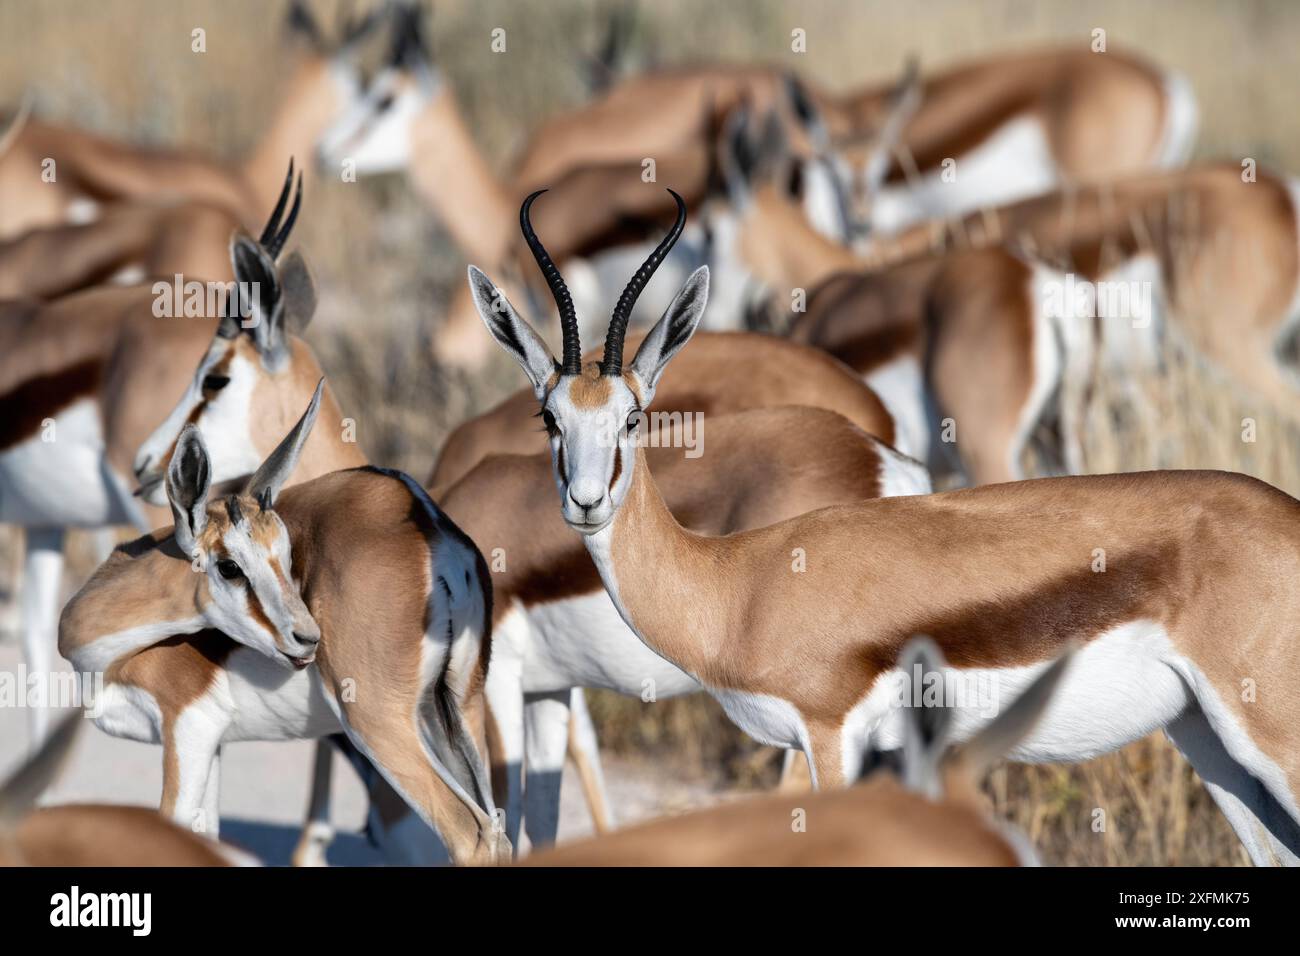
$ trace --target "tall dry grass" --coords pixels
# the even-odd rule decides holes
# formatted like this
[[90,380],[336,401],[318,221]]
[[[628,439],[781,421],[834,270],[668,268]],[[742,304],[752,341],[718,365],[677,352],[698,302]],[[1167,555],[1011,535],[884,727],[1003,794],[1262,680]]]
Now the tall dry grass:
[[[633,46],[666,64],[709,60],[766,61],[794,67],[835,88],[892,77],[911,51],[926,65],[1049,42],[1084,43],[1094,28],[1104,28],[1111,44],[1141,51],[1189,75],[1203,110],[1198,158],[1250,156],[1279,168],[1300,168],[1300,112],[1294,108],[1300,5],[1283,0],[1173,0],[1076,2],[1072,0],[933,0],[923,3],[857,0],[661,0],[642,4]],[[31,90],[40,114],[137,141],[182,145],[232,159],[247,152],[268,119],[291,59],[280,34],[284,4],[252,0],[6,0],[0,6],[0,112]],[[504,361],[472,379],[434,366],[427,346],[464,266],[443,229],[398,177],[352,184],[321,181],[312,189],[297,234],[316,271],[323,301],[310,335],[370,458],[425,476],[448,429],[519,384]],[[1081,767],[1001,768],[988,785],[998,811],[1028,829],[1050,863],[1226,864],[1244,859],[1230,832],[1181,758],[1162,740],[1152,739]],[[433,40],[439,64],[487,156],[502,170],[538,120],[585,99],[579,55],[594,48],[609,9],[605,3],[437,0]],[[1296,433],[1177,351],[1163,374],[1139,382],[1139,400],[1110,388],[1087,416],[1089,464],[1096,471],[1165,467],[1220,467],[1246,471],[1298,494]],[[761,786],[774,780],[775,755],[738,735],[710,701],[698,697],[649,705],[597,693],[592,702],[607,748],[675,764],[670,773],[706,767],[737,786]],[[788,38],[793,27],[808,31],[807,54],[792,54]],[[508,53],[489,53],[489,31],[507,28]],[[77,544],[69,587],[88,569],[87,551]],[[190,53],[190,30],[207,30],[208,53]],[[1240,441],[1242,417],[1259,421],[1258,442]],[[335,4],[318,0],[312,6],[328,19]],[[1104,810],[1105,830],[1093,829]]]

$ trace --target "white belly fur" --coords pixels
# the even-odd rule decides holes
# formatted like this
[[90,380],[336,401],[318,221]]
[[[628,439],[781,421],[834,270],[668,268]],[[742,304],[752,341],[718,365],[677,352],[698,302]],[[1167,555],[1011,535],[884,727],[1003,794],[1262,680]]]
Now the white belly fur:
[[97,403],[87,397],[72,404],[53,416],[52,441],[43,440],[45,429],[0,454],[0,521],[31,527],[96,527],[114,524],[144,524],[140,511],[126,490],[124,481],[111,470],[105,458],[105,445]]

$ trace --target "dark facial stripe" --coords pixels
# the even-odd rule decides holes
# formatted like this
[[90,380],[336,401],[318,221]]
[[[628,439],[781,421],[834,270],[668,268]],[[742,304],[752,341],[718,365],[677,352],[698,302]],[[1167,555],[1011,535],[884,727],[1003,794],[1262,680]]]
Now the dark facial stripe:
[[82,397],[96,393],[104,371],[102,362],[92,359],[71,366],[57,372],[28,379],[0,398],[0,451],[9,448],[38,433],[44,420],[50,418]]
[[280,643],[280,636],[278,630],[272,623],[266,613],[258,595],[252,585],[251,581],[247,581],[246,588],[250,617],[258,624],[266,629],[272,635],[277,647]]
[[612,476],[609,485],[610,490],[612,491],[622,472],[622,462],[621,449],[617,445],[614,450],[614,462]]

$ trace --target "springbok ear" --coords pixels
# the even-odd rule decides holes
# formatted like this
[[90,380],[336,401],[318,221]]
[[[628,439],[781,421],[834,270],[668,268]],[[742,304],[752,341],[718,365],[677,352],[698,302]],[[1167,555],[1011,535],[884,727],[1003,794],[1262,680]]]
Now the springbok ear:
[[794,73],[786,73],[783,79],[783,85],[788,104],[796,120],[806,133],[815,151],[820,154],[831,149],[830,137],[820,111],[804,83]]
[[1030,734],[1050,702],[1066,671],[1075,650],[1072,645],[1046,669],[1022,694],[991,723],[949,756],[948,762],[957,763],[972,780],[980,780],[993,765],[1003,758]]
[[719,145],[719,165],[731,205],[738,210],[746,207],[753,190],[753,178],[756,162],[755,150],[749,131],[750,111],[747,105],[742,104],[735,107],[728,113],[722,127]]
[[291,0],[285,24],[286,33],[292,38],[304,41],[313,50],[319,53],[323,53],[326,47],[323,35],[315,18],[302,0]]
[[295,426],[259,467],[250,480],[246,488],[246,493],[258,500],[264,510],[273,506],[280,491],[296,467],[303,447],[311,432],[316,419],[323,390],[324,377],[318,383],[312,398],[306,410]]
[[888,111],[878,133],[877,148],[872,156],[866,178],[872,189],[878,189],[885,179],[904,130],[921,105],[923,94],[923,84],[921,79],[918,60],[914,54],[908,57],[902,77],[891,94]]
[[19,767],[0,787],[0,835],[13,829],[36,805],[37,799],[53,782],[66,764],[84,720],[84,715],[78,710],[63,718],[52,733],[35,754]]
[[284,306],[284,328],[292,334],[301,335],[312,319],[318,303],[317,294],[310,271],[300,251],[295,250],[279,266],[279,278]]
[[689,340],[696,330],[707,304],[709,285],[709,266],[701,266],[692,273],[663,315],[643,341],[630,367],[643,384],[644,393],[642,399],[643,406],[648,406],[658,382],[668,362]]
[[271,364],[277,362],[283,351],[283,315],[284,311],[281,287],[275,263],[267,251],[255,240],[241,233],[232,241],[231,256],[239,295],[241,326],[249,332],[260,355]]
[[940,770],[951,725],[951,711],[942,701],[942,683],[940,696],[941,702],[938,706],[924,706],[925,695],[916,693],[927,689],[931,680],[942,680],[944,659],[937,645],[929,637],[918,636],[911,639],[900,654],[898,665],[903,675],[905,694],[902,710],[904,724],[901,773],[904,786],[931,799],[942,797],[942,778]]
[[166,480],[166,492],[173,513],[175,525],[174,536],[184,555],[192,555],[198,539],[206,525],[207,517],[206,502],[211,483],[211,471],[209,458],[201,433],[195,425],[187,424],[180,434],[167,471]]
[[477,267],[470,265],[468,269],[469,284],[475,305],[488,330],[505,351],[517,361],[527,376],[539,401],[545,398],[547,386],[559,366],[549,348],[529,323],[518,315],[504,293]]

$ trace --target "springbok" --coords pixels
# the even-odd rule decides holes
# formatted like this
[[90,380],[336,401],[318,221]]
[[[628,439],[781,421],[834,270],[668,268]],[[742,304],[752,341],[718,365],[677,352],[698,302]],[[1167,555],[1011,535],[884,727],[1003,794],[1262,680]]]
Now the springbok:
[[[131,494],[136,451],[158,422],[157,394],[182,393],[190,383],[186,372],[197,364],[216,336],[226,341],[244,322],[238,315],[218,321],[231,288],[223,284],[201,284],[200,306],[189,310],[190,296],[176,294],[171,283],[96,288],[42,304],[28,300],[0,303],[0,521],[26,528],[23,610],[24,655],[30,673],[48,673],[53,650],[65,530],[130,524],[143,531],[160,523],[168,514],[161,496],[147,503]],[[292,177],[286,178],[277,203],[261,235],[260,245],[278,256],[295,222],[299,199],[288,209]],[[312,306],[293,298],[306,269],[296,255],[286,262],[291,318]],[[32,743],[39,742],[49,723],[44,708],[29,709]],[[266,423],[281,435],[296,418],[296,409],[282,409],[283,415]],[[275,337],[270,322],[255,331],[259,337]],[[274,437],[259,445],[263,453],[274,445]],[[246,476],[259,459],[237,477]]]
[[323,131],[348,110],[361,88],[355,61],[361,44],[384,18],[380,7],[358,22],[342,24],[338,44],[331,49],[307,8],[298,0],[291,0],[287,30],[304,49],[275,114],[252,153],[239,166],[227,167],[187,153],[131,146],[87,132],[20,116],[10,133],[7,149],[0,151],[0,194],[6,197],[0,212],[0,239],[11,239],[32,228],[93,219],[101,203],[124,200],[163,201],[188,199],[226,210],[247,228],[254,229],[276,197],[270,190],[287,156],[310,154]]
[[[603,362],[582,368],[576,322],[556,272],[566,345],[560,362],[482,272],[471,279],[489,333],[522,367],[542,408],[563,518],[581,536],[621,616],[648,647],[700,681],[740,727],[760,742],[804,751],[817,785],[836,786],[853,776],[867,746],[896,747],[900,730],[890,711],[886,681],[909,634],[930,634],[951,663],[952,680],[1021,687],[1072,639],[1086,644],[1039,728],[1012,753],[1019,760],[1060,761],[1094,757],[1163,727],[1196,768],[1256,863],[1300,860],[1300,752],[1295,735],[1295,667],[1287,643],[1300,618],[1291,583],[1300,571],[1300,504],[1284,493],[1247,476],[1216,472],[1160,472],[1022,481],[940,494],[877,499],[820,510],[757,530],[721,537],[694,534],[681,526],[666,506],[635,436],[638,412],[650,403],[664,366],[688,343],[707,301],[708,270],[697,271],[624,369],[623,344],[629,307],[679,230],[674,230],[630,281],[611,319]],[[967,700],[956,717],[959,740],[988,720],[980,703]]]
[[[434,62],[427,41],[422,4],[396,4],[396,20],[387,69],[379,72],[363,98],[320,138],[319,156],[323,165],[336,170],[345,166],[361,176],[405,169],[416,192],[432,207],[466,258],[488,263],[501,273],[512,293],[541,301],[546,293],[532,277],[527,250],[511,226],[520,186],[495,174],[471,135],[452,90]],[[564,201],[552,202],[538,224],[552,237],[553,256],[575,273],[574,292],[594,312],[604,310],[617,292],[617,279],[645,255],[645,238],[675,213],[661,190],[645,181],[642,157],[578,165],[557,177],[550,187]],[[475,366],[491,354],[483,348],[476,312],[467,294],[455,297],[433,346],[440,361]],[[701,198],[714,171],[711,154],[690,152],[680,157],[657,153],[654,174]],[[708,254],[703,236],[683,244],[678,257],[683,277]],[[736,327],[741,305],[738,299],[717,322],[722,327]]]
[[[1071,471],[1082,470],[1076,408],[1061,398],[1067,385],[1087,396],[1098,367],[1127,374],[1158,366],[1164,336],[1177,335],[1240,388],[1295,419],[1300,379],[1297,333],[1300,318],[1300,183],[1264,170],[1246,177],[1239,166],[1224,164],[1131,178],[1045,196],[911,231],[899,238],[903,261],[886,265],[818,239],[793,203],[770,184],[734,185],[743,233],[738,257],[781,299],[799,289],[808,289],[806,308],[790,328],[793,339],[825,349],[865,376],[893,412],[903,436],[898,447],[923,458],[936,418],[952,413],[958,422],[956,448],[974,481],[1022,478],[1020,455],[1044,420],[1056,422],[1058,438],[1045,456]],[[907,258],[928,239],[935,251]]]
[[440,511],[413,480],[399,472],[363,468],[337,472],[279,493],[298,463],[320,407],[322,380],[301,420],[254,473],[243,492],[208,503],[215,470],[197,426],[187,423],[171,456],[164,484],[176,524],[117,549],[64,609],[59,626],[59,650],[79,671],[105,674],[95,723],[111,734],[164,745],[162,812],[180,823],[218,834],[219,750],[226,741],[316,738],[342,731],[446,845],[456,862],[490,862],[510,849],[499,832],[482,753],[473,736],[490,648],[492,593],[483,559],[471,541]]
[[58,775],[68,759],[85,717],[80,711],[64,718],[42,746],[0,785],[0,866],[125,867],[158,866],[194,866],[213,867],[258,865],[258,860],[230,845],[201,837],[146,808],[103,804],[70,804],[37,809],[36,801]]
[[[650,823],[533,855],[524,866],[991,866],[1038,865],[1028,837],[1008,825],[991,819],[977,785],[990,767],[1027,737],[1041,718],[1066,667],[1067,655],[1050,665],[1009,707],[958,749],[946,750],[954,714],[941,698],[931,704],[899,694],[902,729],[901,766],[897,775],[884,767],[870,771],[858,785],[848,789],[795,796],[762,797]],[[907,643],[900,655],[900,673],[920,686],[943,679],[943,657],[929,641],[918,638]]]
[[[135,467],[145,502],[164,503],[161,471],[184,424],[193,423],[206,438],[216,484],[244,477],[266,452],[268,430],[280,426],[282,410],[301,406],[323,373],[309,346],[298,336],[311,314],[310,278],[299,262],[293,282],[278,276],[273,259],[250,240],[236,240],[235,272],[240,283],[257,283],[266,300],[258,303],[265,320],[244,331],[234,318],[226,320],[197,366],[182,399],[137,453]],[[831,500],[849,500],[866,494],[928,491],[923,471],[857,431],[856,426],[889,442],[894,428],[880,401],[843,366],[819,351],[752,334],[718,333],[702,337],[700,351],[687,356],[664,384],[653,410],[673,420],[705,414],[712,425],[729,411],[795,404],[816,406],[841,413],[853,424],[842,423],[863,447],[843,460],[838,489],[811,482],[801,495],[792,493],[777,503],[769,496],[766,512],[746,511],[729,504],[730,524],[706,526],[714,531],[763,523]],[[444,451],[432,484],[443,494],[458,478],[458,502],[468,493],[463,474],[489,452],[542,450],[534,420],[512,399],[457,432]],[[543,689],[551,696],[529,709],[529,738],[563,743],[568,705],[553,698],[567,687],[606,686],[575,665]],[[321,429],[313,433],[291,482],[365,463],[356,444],[344,440],[342,429]],[[525,733],[514,719],[523,719],[523,684],[512,692],[498,691],[488,700],[503,735],[497,764],[517,768],[525,762]],[[318,758],[312,817],[297,859],[315,861],[331,836],[326,822],[329,760]],[[554,799],[549,797],[552,749],[532,761],[543,781],[529,789],[537,806],[529,832],[539,844],[554,837]],[[589,782],[599,765],[586,722],[580,722],[572,755]],[[737,356],[772,373],[759,379],[731,373]],[[456,505],[454,516],[462,522],[483,522],[480,505]],[[518,831],[518,787],[506,807],[512,833]],[[512,623],[511,640],[523,650],[534,638]],[[505,687],[511,670],[501,665],[495,685]],[[566,639],[548,623],[542,627],[557,643]],[[508,553],[523,555],[531,544],[509,545]],[[587,795],[595,809],[603,802],[597,790]],[[597,584],[594,572],[588,579],[587,601]],[[814,420],[807,434],[826,433],[809,414]],[[639,693],[638,686],[623,682],[619,688]],[[331,404],[326,418],[343,415]],[[729,456],[740,475],[739,454]],[[523,567],[521,557],[511,559],[511,568]],[[795,461],[774,457],[794,469]],[[755,481],[744,483],[756,496]]]

